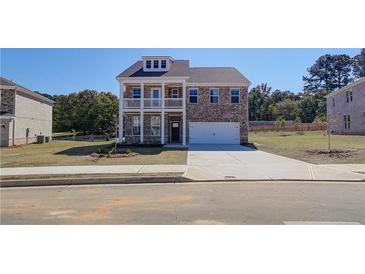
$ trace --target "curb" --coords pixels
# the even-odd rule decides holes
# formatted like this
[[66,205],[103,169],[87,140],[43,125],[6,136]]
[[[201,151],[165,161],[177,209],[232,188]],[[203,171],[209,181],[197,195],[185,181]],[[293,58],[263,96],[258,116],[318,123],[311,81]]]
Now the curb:
[[166,176],[162,177],[124,177],[118,178],[116,177],[112,178],[108,177],[104,178],[100,177],[96,178],[82,178],[42,179],[26,179],[4,180],[0,180],[0,188],[44,186],[61,186],[84,185],[96,185],[119,184],[145,184],[164,183],[168,184],[185,183],[198,183],[221,182],[294,182],[292,181],[301,182],[305,182],[309,183],[314,182],[325,182],[344,183],[348,182],[353,183],[365,183],[365,180],[320,180],[298,179],[226,179],[210,180],[212,179],[204,180],[194,180],[181,176]]

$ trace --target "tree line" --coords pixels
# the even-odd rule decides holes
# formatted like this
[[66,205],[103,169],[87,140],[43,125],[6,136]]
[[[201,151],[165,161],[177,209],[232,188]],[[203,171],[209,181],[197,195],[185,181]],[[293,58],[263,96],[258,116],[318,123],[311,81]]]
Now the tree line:
[[290,120],[307,123],[311,123],[315,120],[326,121],[326,99],[324,96],[337,89],[347,85],[358,78],[365,77],[365,49],[362,49],[360,53],[352,58],[347,54],[333,55],[327,54],[319,57],[312,66],[307,69],[307,75],[303,76],[303,91],[298,93],[287,90],[274,90],[266,83],[258,85],[250,90],[248,98],[249,104],[249,121],[255,121]]
[[118,98],[110,92],[98,92],[94,90],[83,90],[83,91],[71,93],[67,95],[54,95],[54,96],[44,93],[38,93],[56,102],[55,103],[53,109],[53,132],[68,132],[73,131],[80,132],[84,134],[110,134],[115,132],[116,124],[118,120],[119,106]]
[[[254,121],[293,120],[300,122],[310,123],[317,119],[324,121],[326,118],[326,100],[324,96],[338,88],[343,87],[357,78],[365,77],[365,49],[362,49],[360,53],[352,58],[347,55],[331,55],[327,54],[320,57],[316,60],[312,66],[307,69],[307,75],[303,76],[304,86],[302,92],[297,93],[287,90],[274,90],[266,83],[258,85],[250,90],[248,97],[249,113],[249,120]],[[51,95],[44,93],[39,93],[55,101],[53,112],[53,128],[54,132],[78,131],[87,134],[109,134],[114,132],[119,110],[118,102],[118,98],[110,92],[98,92],[94,90],[83,90],[83,91],[71,93],[67,95]]]

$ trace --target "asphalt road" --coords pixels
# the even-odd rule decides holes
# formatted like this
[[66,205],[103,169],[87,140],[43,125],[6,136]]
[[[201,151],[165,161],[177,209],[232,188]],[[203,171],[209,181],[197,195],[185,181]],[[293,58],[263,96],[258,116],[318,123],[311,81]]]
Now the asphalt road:
[[1,224],[328,224],[365,224],[365,183],[336,183],[262,182],[258,183],[238,182],[225,182],[223,183],[153,184],[137,185],[112,185],[6,188],[1,189]]

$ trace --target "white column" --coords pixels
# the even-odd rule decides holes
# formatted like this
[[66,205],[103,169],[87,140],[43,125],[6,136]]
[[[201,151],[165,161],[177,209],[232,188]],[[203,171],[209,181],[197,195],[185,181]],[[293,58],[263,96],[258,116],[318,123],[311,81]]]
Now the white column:
[[119,139],[119,143],[122,143],[123,141],[123,107],[124,89],[124,83],[122,82],[120,82],[120,86],[119,103]]
[[161,144],[164,145],[165,143],[165,112],[166,111],[162,110],[161,115],[161,128],[160,132],[161,136]]
[[186,82],[184,79],[182,86],[183,103],[183,146],[187,145],[186,144],[186,91]]
[[162,109],[165,109],[165,82],[163,81],[161,85],[161,101],[162,99],[161,105]]
[[144,141],[144,84],[142,81],[141,86],[141,91],[140,114],[140,143],[143,143]]

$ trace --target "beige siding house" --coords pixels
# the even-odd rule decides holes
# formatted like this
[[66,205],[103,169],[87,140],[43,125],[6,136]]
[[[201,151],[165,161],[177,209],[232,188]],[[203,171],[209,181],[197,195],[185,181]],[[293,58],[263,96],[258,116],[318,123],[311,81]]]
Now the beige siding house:
[[353,83],[334,92],[328,95],[327,96],[327,119],[331,132],[335,134],[344,134],[365,135],[365,77],[363,77]]
[[52,134],[52,113],[53,101],[45,97],[31,91],[11,81],[2,77],[0,78],[1,98],[1,113],[0,117],[1,127],[1,146],[9,146],[32,143],[37,142],[37,135],[43,135],[51,138]]
[[250,82],[234,67],[190,67],[188,60],[175,60],[168,56],[144,56],[117,76],[120,86],[120,93],[119,142],[129,144],[179,144],[184,146],[188,144],[242,144],[248,142],[248,116],[247,95]]

